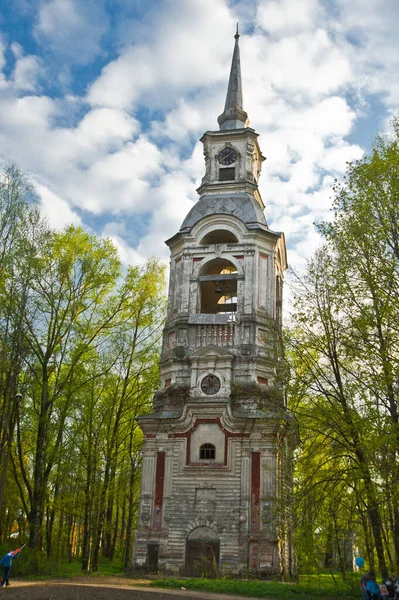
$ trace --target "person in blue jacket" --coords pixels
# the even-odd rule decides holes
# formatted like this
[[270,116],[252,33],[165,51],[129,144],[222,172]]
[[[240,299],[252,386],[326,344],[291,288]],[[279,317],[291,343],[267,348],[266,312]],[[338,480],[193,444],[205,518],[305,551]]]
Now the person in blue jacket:
[[376,578],[374,570],[370,570],[367,574],[363,575],[360,582],[363,593],[363,600],[377,599],[381,598],[380,592],[380,588],[376,582]]
[[369,571],[369,576],[365,583],[365,587],[367,596],[367,600],[376,599],[381,599],[380,587],[379,586],[376,582],[375,575],[373,571]]
[[0,583],[0,588],[4,585],[8,586],[10,585],[9,580],[9,574],[13,560],[15,560],[19,557],[21,549],[19,548],[14,551],[10,551],[3,556],[0,561],[0,565],[3,565],[4,569],[3,577]]

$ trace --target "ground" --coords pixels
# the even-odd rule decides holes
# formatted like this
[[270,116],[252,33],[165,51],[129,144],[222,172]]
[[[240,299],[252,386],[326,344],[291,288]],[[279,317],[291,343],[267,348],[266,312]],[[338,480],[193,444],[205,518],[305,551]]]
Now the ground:
[[[76,579],[53,581],[27,581],[12,579],[8,588],[0,588],[0,600],[5,593],[8,600],[178,600],[201,600],[205,598],[209,600],[230,600],[231,596],[186,591],[188,590],[163,590],[145,589],[132,585],[132,580],[115,577],[105,577],[93,582],[92,578],[84,578],[80,577]],[[234,600],[240,600],[240,596],[234,596]]]

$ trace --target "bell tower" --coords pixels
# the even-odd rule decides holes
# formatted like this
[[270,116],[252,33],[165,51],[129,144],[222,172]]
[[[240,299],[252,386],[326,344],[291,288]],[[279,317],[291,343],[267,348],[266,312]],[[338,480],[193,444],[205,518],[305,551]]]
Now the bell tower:
[[139,419],[144,435],[141,494],[133,560],[134,567],[156,572],[193,575],[250,572],[261,574],[278,574],[292,570],[290,544],[281,524],[284,507],[283,481],[288,477],[285,468],[288,456],[286,435],[290,420],[279,375],[281,360],[279,339],[284,272],[287,266],[284,234],[269,229],[258,187],[262,164],[265,159],[260,150],[257,133],[249,125],[247,113],[243,109],[239,38],[237,29],[225,107],[218,119],[219,130],[206,132],[201,139],[204,149],[205,173],[198,191],[199,199],[185,218],[178,233],[167,241],[171,254],[168,306],[160,365],[161,387],[154,397],[153,412]]

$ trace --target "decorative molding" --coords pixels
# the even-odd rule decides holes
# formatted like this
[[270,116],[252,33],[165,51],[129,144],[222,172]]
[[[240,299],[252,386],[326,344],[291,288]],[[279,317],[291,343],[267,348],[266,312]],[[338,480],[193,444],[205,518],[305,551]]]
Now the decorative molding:
[[191,233],[194,239],[198,240],[198,244],[204,236],[211,232],[221,228],[226,229],[237,236],[239,240],[238,243],[239,245],[248,232],[248,231],[243,222],[233,215],[226,215],[224,216],[216,215],[209,215],[193,226]]
[[[249,438],[249,433],[236,432],[236,433],[229,431],[222,423],[220,417],[214,418],[197,418],[189,430],[182,433],[171,433],[167,436],[171,439],[182,438],[186,438],[186,465],[191,466],[190,452],[191,436],[200,424],[211,424],[209,423],[217,424],[225,436],[224,459],[223,466],[227,466],[228,442],[228,438]],[[207,463],[207,466],[221,466],[219,463]],[[201,466],[202,463],[196,463],[192,466],[196,467]]]
[[222,253],[224,259],[228,260],[237,267],[237,271],[239,276],[244,277],[243,264],[235,258],[233,254],[235,251],[235,249],[229,249],[229,250],[219,254],[219,256],[216,251],[207,256],[200,262],[195,264],[193,269],[192,278],[197,279],[199,276],[199,274],[203,267],[209,262],[221,257]]
[[190,534],[193,530],[199,527],[208,527],[214,531],[217,536],[220,534],[220,527],[215,522],[212,517],[204,516],[199,516],[188,523],[186,530],[186,539]]
[[219,347],[212,344],[207,346],[200,348],[189,354],[188,359],[191,361],[199,361],[203,358],[207,358],[213,356],[222,357],[232,361],[234,359],[235,355],[231,352],[223,347]]

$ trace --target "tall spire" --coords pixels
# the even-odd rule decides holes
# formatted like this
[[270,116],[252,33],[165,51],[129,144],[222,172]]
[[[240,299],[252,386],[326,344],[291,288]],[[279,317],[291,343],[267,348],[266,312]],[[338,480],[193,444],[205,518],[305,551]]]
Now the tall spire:
[[238,24],[237,22],[237,29],[234,37],[235,43],[231,67],[228,87],[224,111],[218,118],[220,130],[244,128],[247,125],[248,117],[247,113],[243,110],[243,102],[242,85],[240,60]]

